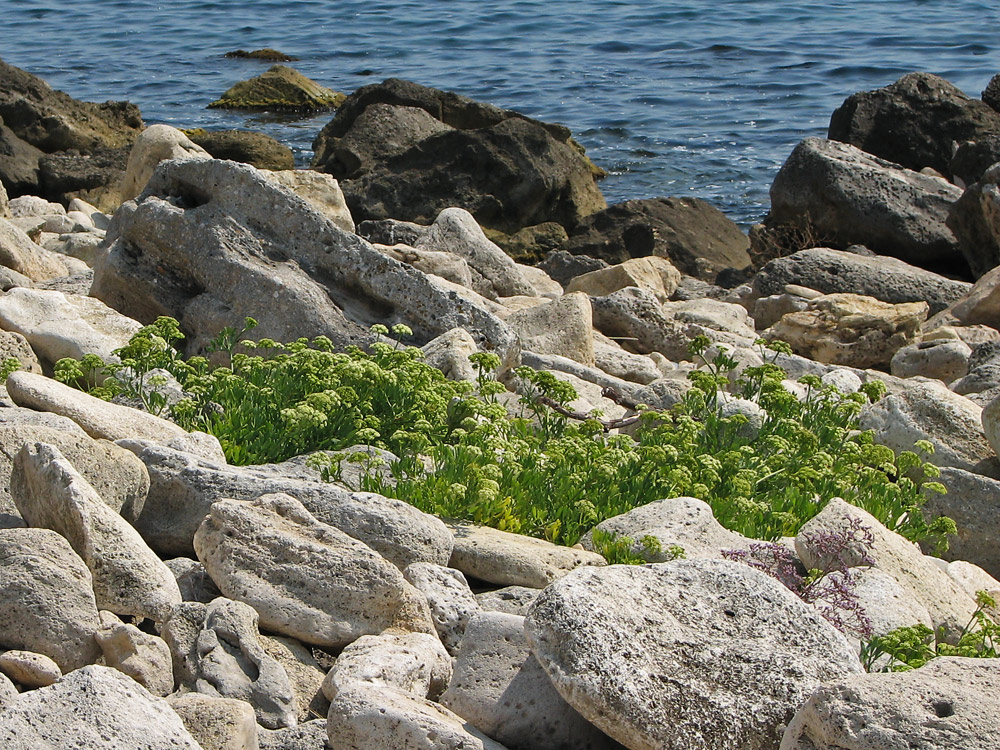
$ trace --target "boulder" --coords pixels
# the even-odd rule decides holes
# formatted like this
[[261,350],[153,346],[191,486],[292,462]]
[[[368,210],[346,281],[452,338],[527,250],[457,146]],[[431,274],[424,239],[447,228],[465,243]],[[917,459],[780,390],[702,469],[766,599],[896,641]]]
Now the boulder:
[[934,447],[934,453],[924,459],[940,467],[948,466],[989,475],[997,474],[996,455],[989,445],[982,427],[982,409],[970,400],[951,391],[939,381],[920,377],[913,377],[906,380],[906,388],[899,392],[888,395],[876,403],[863,406],[860,416],[860,428],[874,430],[876,442],[886,445],[898,453],[902,451],[912,451],[916,440],[928,440]]
[[987,169],[978,182],[969,186],[952,206],[946,223],[958,239],[959,246],[975,277],[979,279],[1000,263],[1000,184],[1000,165]]
[[165,561],[165,565],[172,571],[178,583],[183,601],[194,601],[206,604],[219,597],[221,593],[206,571],[203,564],[195,560],[182,557],[177,557]]
[[708,203],[696,198],[672,197],[625,201],[588,216],[572,228],[564,249],[575,255],[584,254],[612,263],[621,263],[629,259],[652,255],[666,258],[683,273],[713,282],[722,270],[728,268],[743,269],[750,265],[749,239],[737,225]]
[[[397,218],[428,223],[445,207],[458,206],[470,211],[481,225],[509,233],[552,220],[567,227],[606,205],[594,180],[595,169],[563,127],[545,124],[515,113],[398,79],[390,79],[382,83],[364,87],[351,94],[314,142],[314,167],[346,181],[342,185],[353,215],[365,219]],[[421,109],[441,124],[436,124],[412,109]],[[365,115],[371,107],[379,107],[370,115]]]
[[930,519],[940,516],[946,516],[956,521],[957,533],[948,537],[949,548],[941,556],[947,560],[966,560],[980,566],[993,576],[1000,578],[1000,547],[995,543],[1000,536],[1000,480],[952,467],[943,467],[939,480],[948,490],[947,494],[928,493],[927,501],[923,508],[926,517]]
[[455,328],[433,339],[422,347],[425,362],[430,365],[442,371],[450,380],[473,380],[477,379],[477,372],[468,358],[479,351],[475,341],[469,333],[461,328]]
[[529,647],[564,700],[610,737],[635,750],[671,747],[712,750],[777,749],[784,727],[808,695],[823,683],[863,671],[847,639],[775,579],[740,563],[718,560],[690,560],[642,566],[615,566],[579,569],[550,585],[531,607],[524,626]]
[[39,160],[39,194],[62,205],[75,199],[81,199],[94,204],[104,211],[113,212],[122,202],[121,186],[127,167],[130,150],[128,144],[118,147],[97,147],[88,153],[58,152],[41,156]]
[[994,603],[983,606],[983,612],[997,622],[1000,617],[1000,581],[993,577],[982,568],[965,560],[955,560],[947,565],[946,572],[954,580],[970,595],[977,596],[979,592],[985,591],[994,599]]
[[621,345],[598,332],[594,333],[594,343],[595,367],[611,376],[625,381],[642,384],[648,384],[660,378],[665,374],[651,357],[647,355],[639,355],[626,351]]
[[889,303],[927,301],[932,316],[962,298],[971,288],[968,282],[957,281],[908,264],[896,258],[872,255],[868,256],[827,248],[810,248],[770,261],[757,273],[752,282],[754,294],[759,297],[783,294],[789,284],[800,285],[824,294],[851,293],[867,296]]
[[89,750],[120,750],[126,747],[132,750],[204,750],[185,727],[181,719],[164,700],[152,696],[138,683],[114,669],[95,665],[76,670],[53,685],[22,694],[0,711],[0,745],[9,750],[23,750],[85,748]]
[[7,390],[11,398],[17,405],[68,417],[78,424],[92,437],[110,440],[131,439],[146,439],[166,443],[188,437],[188,433],[180,427],[162,418],[128,407],[107,402],[49,378],[31,373],[16,371],[9,376],[6,383]]
[[198,556],[223,594],[251,604],[259,612],[262,624],[270,630],[322,647],[341,648],[362,635],[378,633],[390,626],[416,632],[435,632],[425,597],[406,582],[400,571],[370,548],[336,528],[317,521],[298,501],[288,495],[270,494],[249,503],[232,500],[216,501],[195,536],[194,543]]
[[[834,497],[819,513],[802,526],[795,540],[795,549],[806,569],[828,570],[838,564],[853,567],[869,559],[874,567],[893,577],[912,599],[927,609],[935,630],[941,629],[948,639],[955,641],[969,621],[976,606],[974,600],[959,586],[930,557],[925,557],[914,543],[887,529],[866,511]],[[834,557],[824,539],[830,535],[841,535],[849,540],[844,550]]]
[[461,208],[445,208],[436,218],[430,228],[416,244],[416,250],[446,252],[456,255],[466,261],[472,273],[472,289],[492,299],[517,295],[534,295],[534,289],[524,277],[512,259],[486,237],[476,220],[469,212]]
[[339,750],[506,750],[463,719],[438,704],[392,687],[382,687],[366,684],[354,684],[339,692],[332,702],[327,721],[329,744]]
[[157,124],[145,129],[136,140],[129,154],[121,189],[121,198],[123,202],[140,196],[160,161],[168,160],[193,159],[207,159],[211,158],[207,151],[194,143],[181,131],[165,124]]
[[211,108],[282,112],[314,112],[338,107],[345,99],[344,95],[320,85],[292,68],[281,65],[275,65],[263,74],[235,84],[224,92],[220,98],[207,106]]
[[525,227],[512,234],[491,230],[487,231],[487,236],[509,255],[520,263],[534,264],[539,262],[549,253],[560,249],[569,238],[566,229],[556,222],[544,222],[536,225]]
[[[984,325],[994,328],[1000,327],[1000,268],[995,268],[982,275],[962,298],[958,299],[939,315],[945,323],[965,327],[969,326]],[[962,327],[956,330],[963,331]]]
[[629,259],[619,264],[580,275],[570,280],[566,287],[567,293],[581,291],[593,296],[605,296],[623,288],[632,286],[642,288],[650,292],[661,302],[666,302],[676,289],[680,281],[680,273],[665,257],[649,256]]
[[[417,269],[427,274],[432,274],[453,283],[471,290],[475,287],[473,273],[466,259],[454,253],[415,248],[401,244],[390,246],[375,244],[374,248],[390,257],[412,266]],[[490,289],[490,295],[495,297],[496,293]]]
[[241,700],[210,696],[195,692],[173,694],[168,699],[169,706],[181,717],[185,727],[204,750],[258,750],[258,727],[252,705]]
[[141,200],[123,205],[108,232],[109,253],[97,264],[91,293],[114,308],[145,323],[164,313],[177,317],[187,335],[188,353],[201,352],[225,325],[240,324],[247,315],[260,321],[252,336],[283,341],[326,335],[338,346],[369,341],[371,324],[409,324],[418,344],[455,327],[463,327],[503,357],[511,356],[515,337],[503,323],[479,305],[459,301],[458,296],[420,272],[384,256],[359,237],[344,232],[304,200],[248,165],[213,160],[165,162],[158,168]]
[[100,625],[90,571],[62,535],[46,529],[11,529],[0,531],[0,588],[4,593],[4,605],[0,610],[0,644],[8,648],[28,650],[50,656],[66,673],[97,661],[100,650],[93,636]]
[[39,161],[44,152],[20,138],[4,124],[0,116],[0,184],[3,184],[9,194],[15,197],[29,193],[37,193],[39,189]]
[[28,689],[48,686],[55,683],[62,677],[62,672],[56,662],[47,656],[29,651],[15,650],[9,650],[0,654],[0,670],[12,680]]
[[273,138],[262,133],[252,131],[238,130],[207,131],[201,128],[185,131],[191,141],[205,150],[212,158],[236,161],[249,164],[259,169],[276,170],[294,170],[294,156],[292,150]]
[[939,178],[908,170],[843,143],[808,137],[798,144],[775,178],[770,191],[772,208],[764,224],[771,229],[784,226],[796,227],[811,232],[814,246],[825,240],[841,248],[860,243],[880,254],[892,256],[923,268],[938,269],[962,276],[965,271],[954,263],[960,246],[946,222],[951,205],[961,196],[961,189]]
[[105,664],[118,670],[132,678],[154,695],[164,697],[173,692],[174,682],[170,648],[162,638],[139,630],[135,625],[124,623],[102,612],[102,626],[94,635],[101,648]]
[[977,136],[976,140],[966,141],[959,144],[950,162],[949,171],[955,183],[961,186],[968,186],[979,181],[988,168],[1000,161],[1000,133],[996,134],[984,134]]
[[258,744],[259,750],[336,750],[336,746],[329,745],[328,738],[327,722],[324,718],[306,722],[295,727],[285,728],[278,730],[269,730],[258,727]]
[[879,367],[887,369],[894,354],[901,348],[915,341],[922,323],[926,320],[928,309],[926,301],[894,304],[881,302],[873,298],[849,293],[821,295],[810,301],[805,310],[786,314],[764,333],[765,337],[788,342],[796,353],[822,363],[842,365],[864,369]]
[[453,543],[451,532],[440,520],[401,501],[363,492],[350,492],[334,484],[320,481],[316,470],[306,474],[300,464],[290,461],[283,464],[236,467],[152,443],[127,442],[122,445],[137,454],[146,466],[150,476],[150,490],[141,515],[135,519],[136,526],[150,545],[163,555],[184,555],[193,552],[193,536],[214,503],[223,499],[250,501],[266,493],[286,493],[297,499],[321,522],[337,528],[364,543],[401,569],[417,560],[445,564],[450,557]]
[[454,533],[455,541],[449,566],[469,576],[500,585],[521,585],[543,589],[557,579],[580,566],[602,566],[607,563],[601,555],[583,550],[556,545],[544,540],[462,522],[452,522],[448,525]]
[[480,607],[464,575],[455,569],[430,563],[417,562],[407,566],[403,573],[407,581],[426,596],[437,634],[448,653],[454,654],[458,649],[470,619],[479,612]]
[[945,383],[951,383],[967,374],[968,360],[973,348],[960,340],[935,339],[905,346],[899,349],[893,356],[890,362],[890,372],[895,376],[905,378],[915,376],[920,376],[940,380]]
[[143,125],[138,108],[127,102],[106,102],[99,104],[79,101],[60,91],[53,89],[41,79],[23,70],[0,61],[0,118],[20,138],[47,153],[71,149],[75,149],[82,153],[89,153],[99,146],[114,148],[130,145],[138,135]]
[[258,614],[248,605],[220,597],[208,605],[186,602],[175,609],[170,619],[163,625],[162,634],[171,651],[174,677],[183,692],[192,691],[215,697],[233,698],[249,702],[253,707],[259,724],[272,729],[297,725],[297,709],[294,691],[285,669],[264,650],[258,628]]
[[332,702],[341,691],[357,684],[394,688],[420,698],[437,699],[450,681],[452,674],[452,659],[436,637],[425,633],[404,633],[391,631],[376,635],[362,636],[343,649],[323,682],[323,693]]
[[981,95],[982,100],[995,111],[1000,112],[1000,74],[996,74],[991,78]]
[[522,347],[539,354],[560,355],[592,367],[595,361],[592,312],[590,298],[583,292],[571,292],[554,301],[513,313],[505,320],[519,337]]
[[491,591],[486,591],[476,595],[477,600],[483,610],[503,612],[523,616],[527,614],[527,609],[540,593],[539,589],[520,586],[509,586]]
[[869,750],[873,748],[933,748],[937,750],[966,750],[991,747],[1000,729],[1000,699],[995,688],[1000,676],[1000,660],[956,657],[940,657],[913,671],[853,675],[818,688],[790,722],[781,743],[780,750]]
[[607,262],[599,258],[595,258],[588,255],[574,255],[565,250],[560,249],[548,252],[538,266],[552,278],[565,287],[574,278],[583,274],[609,267]]
[[[703,501],[689,497],[679,497],[652,502],[603,521],[593,528],[618,537],[627,537],[632,540],[631,552],[652,563],[666,562],[679,557],[671,548],[678,547],[683,548],[683,557],[690,559],[722,559],[722,551],[746,549],[752,541],[723,527],[715,518],[711,507]],[[580,543],[587,549],[594,550],[593,530],[586,532]],[[658,543],[652,546],[642,541],[649,536]]]
[[592,750],[622,747],[586,720],[561,697],[528,647],[524,633],[524,617],[495,612],[477,614],[469,623],[467,634],[457,655],[453,677],[441,698],[441,703],[511,750],[541,748],[556,750]]
[[34,281],[39,281],[67,275],[69,271],[61,257],[41,247],[31,240],[22,230],[6,219],[0,219],[0,264]]
[[289,189],[308,203],[342,230],[351,233],[355,232],[355,226],[338,183],[332,176],[310,170],[296,170],[291,168],[274,171],[261,170],[265,176]]
[[11,482],[11,495],[21,515],[31,526],[51,529],[63,535],[91,571],[98,607],[120,614],[146,617],[161,623],[182,599],[174,575],[146,545],[134,528],[106,504],[56,447],[43,443],[31,443],[24,446],[15,458]]
[[292,638],[262,635],[261,643],[266,653],[277,661],[285,670],[291,683],[295,697],[298,720],[304,722],[317,718],[325,717],[330,703],[323,693],[322,688],[326,672],[318,663],[310,648]]
[[98,300],[91,297],[64,294],[57,291],[35,289],[15,288],[0,297],[0,327],[23,335],[43,362],[50,366],[63,357],[79,359],[86,354],[96,354],[106,361],[118,360],[111,352],[124,346],[141,327],[139,323],[117,312]]
[[831,116],[828,138],[852,144],[864,151],[916,171],[929,167],[949,177],[953,142],[962,142],[1000,131],[1000,115],[982,101],[971,98],[943,78],[929,73],[910,73],[884,88],[852,94]]
[[7,219],[12,218],[9,208],[9,199],[7,191],[2,182],[0,182],[0,218]]

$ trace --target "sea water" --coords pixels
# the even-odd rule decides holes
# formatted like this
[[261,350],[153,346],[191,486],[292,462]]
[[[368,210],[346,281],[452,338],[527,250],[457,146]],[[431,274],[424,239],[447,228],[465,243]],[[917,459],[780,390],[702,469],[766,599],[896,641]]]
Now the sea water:
[[852,92],[880,87],[915,69],[937,73],[975,97],[1000,68],[1000,11],[997,3],[966,0],[888,0],[805,2],[801,0],[645,0],[396,0],[0,0],[0,58],[35,73],[75,97],[89,100],[128,99],[138,104],[147,123],[164,122],[178,127],[245,128],[263,131],[292,147],[301,166],[309,164],[311,142],[331,114],[292,118],[204,109],[231,84],[265,71],[267,63],[222,58],[227,50],[272,47],[301,59],[292,65],[321,84],[346,92],[393,76],[464,94],[569,126],[595,162],[611,173],[601,185],[608,201],[683,194],[708,200],[745,226],[764,216],[772,177],[799,139],[825,134],[831,112]]

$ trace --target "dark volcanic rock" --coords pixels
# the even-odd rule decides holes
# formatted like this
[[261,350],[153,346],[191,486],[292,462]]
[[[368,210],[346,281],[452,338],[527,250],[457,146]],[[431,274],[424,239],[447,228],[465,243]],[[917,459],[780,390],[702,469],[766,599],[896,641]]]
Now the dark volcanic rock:
[[852,94],[831,116],[828,138],[852,144],[867,152],[914,170],[930,167],[949,176],[953,142],[979,140],[983,135],[1000,133],[1000,114],[982,101],[970,98],[948,81],[929,73],[910,73],[888,86],[877,90]]
[[770,261],[753,279],[754,292],[761,297],[783,293],[786,284],[796,284],[827,294],[846,292],[869,296],[890,303],[927,301],[933,315],[964,296],[971,289],[971,284],[950,279],[885,256],[867,256],[826,248],[812,248]]
[[705,201],[692,198],[656,198],[628,201],[613,205],[584,219],[571,232],[565,249],[572,253],[589,255],[616,264],[633,257],[655,255],[668,258],[683,273],[711,281],[725,268],[744,268],[750,264],[749,241],[737,225]]
[[7,126],[23,140],[46,152],[74,149],[87,153],[99,147],[117,148],[130,145],[142,130],[143,125],[138,108],[131,103],[110,101],[100,104],[79,101],[60,91],[54,90],[40,78],[0,60],[0,115]]
[[568,228],[606,205],[595,182],[596,169],[563,126],[544,123],[481,102],[398,79],[363,87],[347,98],[314,142],[314,167],[337,176],[356,220],[392,218],[429,223],[446,207],[457,206],[469,210],[483,226],[513,234],[524,227],[554,221]]
[[979,181],[969,187],[952,207],[947,222],[959,241],[960,247],[976,278],[981,277],[1000,263],[1000,166],[988,170]]
[[995,111],[1000,112],[1000,74],[996,74],[990,80],[981,95],[982,100]]
[[610,267],[606,261],[586,255],[575,255],[564,250],[556,250],[548,253],[538,267],[545,271],[549,276],[564,286],[568,284],[570,280],[580,275],[604,268]]
[[294,156],[292,150],[269,136],[258,132],[241,130],[207,131],[203,129],[183,131],[192,141],[203,148],[213,157],[218,159],[231,160],[249,164],[260,169],[276,171],[294,169]]
[[974,141],[968,141],[960,144],[951,161],[950,167],[953,178],[959,179],[967,186],[979,180],[989,167],[1000,161],[1000,132],[992,135],[985,135]]

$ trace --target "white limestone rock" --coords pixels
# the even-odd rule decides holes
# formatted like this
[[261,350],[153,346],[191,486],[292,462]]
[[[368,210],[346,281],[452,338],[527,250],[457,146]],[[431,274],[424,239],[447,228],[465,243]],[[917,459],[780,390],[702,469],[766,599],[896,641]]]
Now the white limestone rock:
[[541,354],[553,354],[563,356],[589,366],[595,365],[592,311],[589,297],[581,292],[573,292],[553,301],[516,312],[507,317],[506,321],[519,337],[523,348]]
[[410,564],[403,572],[405,579],[426,596],[437,633],[448,652],[454,654],[459,646],[470,618],[480,611],[480,607],[463,574],[456,569],[429,563],[417,563]]
[[13,681],[27,688],[45,687],[54,683],[62,677],[62,672],[54,660],[42,654],[21,650],[10,650],[0,654],[0,670]]
[[339,228],[351,233],[355,233],[355,225],[338,182],[332,175],[313,170],[293,170],[276,171],[260,170],[263,175],[287,188],[306,201],[320,213],[327,217]]
[[138,136],[129,154],[121,189],[122,202],[135,198],[142,192],[158,164],[162,161],[170,159],[210,159],[208,152],[194,143],[178,129],[162,124],[157,124],[149,127]]
[[153,695],[165,697],[174,691],[174,682],[170,649],[162,638],[139,630],[135,625],[123,623],[110,613],[102,612],[102,626],[94,635],[100,646],[107,666],[112,667],[133,678]]
[[0,265],[10,269],[34,281],[41,281],[68,275],[69,271],[61,256],[44,249],[31,240],[27,234],[8,220],[0,218]]
[[259,750],[258,739],[258,727],[252,705],[244,701],[207,695],[195,692],[172,694],[167,700],[170,706],[180,717],[186,728],[204,750]]

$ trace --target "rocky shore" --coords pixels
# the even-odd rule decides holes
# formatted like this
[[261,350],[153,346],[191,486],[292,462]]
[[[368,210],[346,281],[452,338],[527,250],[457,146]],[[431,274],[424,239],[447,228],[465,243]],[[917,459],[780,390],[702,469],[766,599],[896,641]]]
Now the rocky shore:
[[[234,87],[211,106],[297,111],[337,108],[315,139],[312,169],[295,169],[288,148],[258,133],[147,126],[129,102],[83,103],[0,60],[0,357],[9,373],[0,397],[0,747],[270,750],[562,749],[846,750],[995,748],[1000,731],[1000,659],[940,655],[913,671],[867,671],[866,639],[917,624],[960,647],[972,626],[1000,616],[1000,76],[975,100],[933,74],[913,73],[882,89],[852,95],[832,115],[828,139],[810,138],[795,146],[771,187],[771,214],[748,234],[703,200],[662,196],[607,206],[598,185],[602,174],[565,127],[395,78],[343,96],[281,65]],[[671,496],[603,521],[574,547],[429,514],[340,476],[326,482],[305,458],[236,466],[220,440],[128,403],[105,401],[54,379],[57,361],[96,355],[106,361],[161,315],[180,323],[184,357],[219,357],[219,331],[255,319],[247,339],[274,343],[321,337],[335,350],[372,347],[379,330],[408,330],[427,362],[453,380],[478,381],[469,354],[495,353],[500,381],[515,391],[519,364],[550,373],[577,389],[570,417],[594,411],[625,436],[638,410],[673,408],[709,368],[689,347],[696,338],[743,370],[764,364],[759,339],[786,341],[790,348],[772,353],[791,398],[808,399],[812,382],[849,394],[885,390],[859,407],[859,424],[890,457],[923,447],[948,493],[928,495],[924,512],[956,523],[942,558],[891,530],[866,511],[832,496],[798,532],[767,548],[801,579],[837,560],[863,630],[828,618],[833,601],[805,598],[757,560],[757,542],[722,526],[701,499]],[[599,532],[642,541],[645,565],[608,564],[595,539]],[[759,428],[764,408],[711,386],[721,410]],[[163,377],[163,400],[183,398]]]

